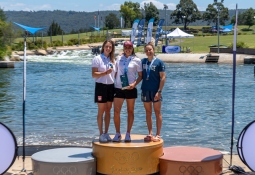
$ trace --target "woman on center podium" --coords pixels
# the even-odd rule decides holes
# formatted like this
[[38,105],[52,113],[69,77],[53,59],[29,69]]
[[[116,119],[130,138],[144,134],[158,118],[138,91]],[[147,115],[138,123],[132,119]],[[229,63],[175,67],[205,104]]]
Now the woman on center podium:
[[137,92],[136,85],[141,81],[142,77],[142,69],[141,62],[140,58],[136,57],[134,51],[133,44],[131,41],[127,41],[123,43],[124,50],[124,54],[123,54],[117,58],[116,65],[117,71],[115,79],[115,84],[114,107],[114,121],[116,132],[116,133],[113,139],[113,142],[120,142],[122,138],[121,139],[120,124],[120,116],[121,110],[124,100],[126,100],[127,106],[127,112],[128,116],[127,121],[127,128],[124,142],[131,142],[131,138],[130,134],[134,119],[134,109],[135,101],[137,97]]

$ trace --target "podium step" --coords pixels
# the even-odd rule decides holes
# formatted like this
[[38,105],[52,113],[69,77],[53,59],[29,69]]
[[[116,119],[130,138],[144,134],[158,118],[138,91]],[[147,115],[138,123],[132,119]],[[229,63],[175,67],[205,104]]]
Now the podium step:
[[164,153],[164,155],[158,159],[160,159],[160,175],[219,175],[222,171],[222,162],[223,156],[219,151],[207,148],[196,147],[180,146],[178,147],[167,147],[163,149]]
[[95,175],[96,173],[96,162],[94,158],[91,153],[92,153],[92,149],[90,148],[85,148],[70,147],[66,148],[60,148],[52,149],[41,151],[36,153],[31,156],[32,163],[33,175],[52,175],[56,174],[61,175],[73,174],[78,175]]
[[[163,155],[163,139],[158,142],[144,142],[144,137],[147,135],[135,135],[131,134],[132,141],[130,143],[126,143],[123,141],[119,143],[112,142],[106,143],[99,143],[98,139],[93,141],[93,155],[97,161],[97,172],[101,174],[108,175],[128,175],[126,174],[133,175],[145,175],[158,173],[159,169],[159,157]],[[125,135],[122,135],[122,138],[125,138]]]

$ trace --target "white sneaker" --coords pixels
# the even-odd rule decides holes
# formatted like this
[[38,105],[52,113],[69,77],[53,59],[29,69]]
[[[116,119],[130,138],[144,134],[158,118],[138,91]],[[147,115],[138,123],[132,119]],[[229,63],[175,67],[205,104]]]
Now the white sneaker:
[[105,135],[103,134],[99,136],[99,142],[102,143],[107,143],[108,141],[105,137]]
[[105,133],[104,135],[108,142],[111,142],[112,140],[108,133]]

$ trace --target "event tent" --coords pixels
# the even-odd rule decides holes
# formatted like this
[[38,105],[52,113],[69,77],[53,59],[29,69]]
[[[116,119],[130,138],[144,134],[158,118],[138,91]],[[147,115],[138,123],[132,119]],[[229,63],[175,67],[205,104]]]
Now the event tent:
[[167,35],[168,38],[194,38],[194,35],[189,34],[184,32],[177,27],[174,31],[168,34]]
[[222,30],[222,32],[227,33],[232,31],[232,30],[228,28],[224,28],[226,29]]

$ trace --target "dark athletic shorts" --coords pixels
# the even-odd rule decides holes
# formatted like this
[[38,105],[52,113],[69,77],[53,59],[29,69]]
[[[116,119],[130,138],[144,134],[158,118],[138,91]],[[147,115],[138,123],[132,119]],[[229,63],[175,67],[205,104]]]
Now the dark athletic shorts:
[[162,95],[161,93],[161,98],[158,100],[154,101],[154,98],[157,92],[158,91],[142,91],[141,94],[141,101],[144,102],[154,102],[163,101]]
[[117,88],[115,88],[115,93],[114,98],[118,98],[131,99],[137,98],[137,90],[136,88],[129,90],[126,89],[124,90]]
[[107,84],[97,83],[96,81],[95,88],[95,95],[94,97],[95,103],[100,103],[113,102],[114,94],[114,84]]

